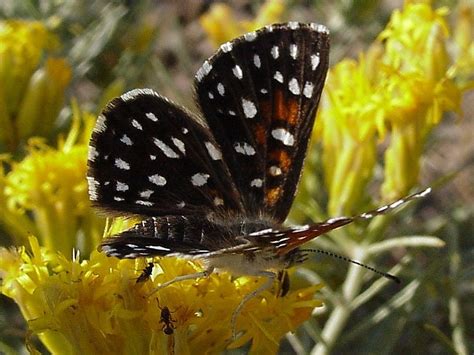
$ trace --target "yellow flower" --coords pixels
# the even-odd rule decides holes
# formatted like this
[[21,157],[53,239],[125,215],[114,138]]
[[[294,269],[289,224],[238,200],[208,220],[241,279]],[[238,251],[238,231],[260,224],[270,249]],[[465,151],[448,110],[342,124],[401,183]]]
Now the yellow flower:
[[28,236],[32,233],[37,233],[36,227],[32,220],[28,218],[26,214],[15,211],[8,208],[8,199],[5,193],[7,183],[7,179],[4,165],[6,165],[10,159],[7,155],[0,155],[0,211],[1,209],[0,218],[0,223],[3,229],[4,228],[8,235],[13,237],[17,245],[23,245],[27,243]]
[[382,60],[385,66],[381,72],[382,80],[385,84],[387,94],[389,98],[386,105],[386,122],[391,132],[390,144],[385,153],[385,177],[381,192],[385,200],[390,200],[406,194],[417,183],[423,146],[427,136],[440,121],[445,110],[459,112],[462,92],[448,76],[450,61],[446,48],[449,30],[444,18],[447,13],[446,7],[435,10],[427,3],[407,3],[402,11],[395,11],[387,27],[379,36],[379,41],[384,43],[385,50]]
[[456,78],[457,83],[463,91],[474,88],[474,29],[474,7],[466,1],[461,1],[458,5],[455,21],[454,36],[456,46],[455,51],[455,64],[451,73],[451,76]]
[[230,6],[222,3],[216,3],[212,5],[208,12],[201,16],[200,22],[214,46],[216,47],[223,43],[241,35],[247,32],[252,31],[269,24],[279,21],[285,9],[285,2],[282,0],[267,0],[263,5],[253,21],[238,21],[235,17]]
[[[58,253],[39,247],[37,239],[30,237],[31,255],[23,247],[15,251],[0,249],[0,273],[3,279],[1,292],[16,301],[31,330],[37,334],[51,353],[116,353],[135,354],[192,353],[199,349],[204,349],[209,353],[218,353],[230,346],[237,347],[250,340],[252,353],[275,353],[279,342],[286,332],[293,330],[310,316],[313,308],[322,305],[320,301],[312,298],[319,286],[293,291],[284,297],[277,297],[270,292],[265,292],[246,304],[237,320],[237,330],[245,333],[242,338],[234,342],[231,338],[231,314],[243,296],[255,289],[262,281],[256,278],[241,278],[234,280],[227,274],[213,274],[209,278],[175,283],[150,295],[155,287],[179,275],[193,273],[202,269],[194,262],[173,258],[162,258],[148,281],[137,283],[136,279],[145,265],[145,260],[118,260],[93,251],[89,260],[80,261],[77,256],[72,261]],[[164,334],[161,312],[165,306],[171,311],[173,334]]]
[[[41,244],[69,255],[74,247],[79,248],[84,252],[89,253],[98,243],[102,234],[103,226],[103,221],[98,218],[90,206],[87,189],[86,173],[87,147],[86,143],[78,144],[73,144],[80,138],[79,117],[75,116],[73,127],[65,141],[60,142],[57,149],[48,146],[38,139],[31,139],[28,145],[29,154],[19,163],[11,162],[11,170],[4,178],[3,203],[8,211],[7,215],[25,215],[26,211],[31,212],[36,228],[28,232],[37,232],[41,239]],[[15,225],[18,229],[23,230],[32,223],[25,226]],[[92,116],[84,120],[93,121]]]
[[38,69],[32,76],[25,92],[21,107],[16,118],[16,126],[18,137],[28,137],[34,135],[45,136],[49,134],[53,128],[53,125],[63,104],[65,90],[71,79],[72,72],[69,66],[65,60],[60,58],[48,58],[44,67]]
[[366,199],[365,186],[372,177],[376,154],[376,145],[389,135],[390,141],[385,153],[384,180],[382,187],[382,198],[387,202],[405,195],[417,184],[421,157],[426,137],[439,122],[446,111],[459,112],[462,92],[467,86],[458,85],[451,66],[451,60],[446,49],[449,31],[444,17],[447,12],[445,8],[433,10],[428,3],[416,2],[407,2],[403,11],[395,11],[388,25],[367,53],[356,62],[345,60],[330,70],[322,100],[316,131],[322,139],[325,180],[329,193],[328,212],[332,215],[352,213],[359,207],[355,204]]
[[19,141],[35,133],[35,129],[40,129],[39,134],[48,133],[62,105],[64,97],[64,90],[71,78],[71,69],[64,59],[48,59],[44,65],[40,67],[44,54],[57,48],[59,43],[57,38],[47,30],[43,24],[35,21],[11,20],[0,22],[0,141],[11,150],[15,149]]
[[325,181],[329,194],[329,200],[328,211],[329,215],[340,215],[353,213],[362,199],[365,186],[372,176],[376,155],[376,142],[375,138],[377,121],[382,115],[376,83],[372,83],[367,73],[367,66],[372,64],[361,57],[359,63],[351,60],[344,60],[330,70],[320,108],[315,133],[321,137],[323,149],[323,161]]

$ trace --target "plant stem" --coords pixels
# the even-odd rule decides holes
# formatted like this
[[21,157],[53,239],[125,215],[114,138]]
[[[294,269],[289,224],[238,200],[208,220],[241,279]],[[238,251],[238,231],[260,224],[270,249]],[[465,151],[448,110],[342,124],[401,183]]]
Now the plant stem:
[[[363,281],[364,269],[356,265],[350,265],[346,278],[342,287],[342,293],[341,302],[336,305],[329,318],[321,334],[325,342],[326,343],[318,343],[311,352],[312,355],[324,355],[330,353],[340,334],[343,330],[350,316],[351,312],[349,305],[355,297],[359,294]],[[365,249],[358,248],[354,254],[358,260],[362,262],[365,258]]]

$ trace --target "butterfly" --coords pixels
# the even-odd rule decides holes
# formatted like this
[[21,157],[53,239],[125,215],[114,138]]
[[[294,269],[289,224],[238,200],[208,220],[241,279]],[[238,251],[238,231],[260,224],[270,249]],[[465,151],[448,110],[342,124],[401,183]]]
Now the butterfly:
[[306,254],[299,246],[320,235],[360,219],[367,219],[389,211],[408,201],[426,195],[427,190],[358,216],[332,218],[323,222],[294,227],[283,226],[292,204],[300,177],[329,63],[329,31],[324,25],[289,22],[285,24],[274,24],[244,35],[222,45],[212,57],[205,61],[195,76],[195,94],[200,113],[192,113],[150,89],[135,89],[111,101],[98,118],[90,141],[87,175],[90,199],[97,208],[113,216],[138,215],[145,218],[130,229],[102,241],[100,249],[109,256],[128,258],[171,256],[203,260],[206,269],[200,273],[181,276],[160,286],[165,287],[173,282],[207,276],[217,269],[227,270],[235,275],[252,275],[266,278],[266,282],[242,300],[232,316],[233,325],[244,304],[253,297],[272,286],[279,273],[273,270],[284,270],[305,260]]

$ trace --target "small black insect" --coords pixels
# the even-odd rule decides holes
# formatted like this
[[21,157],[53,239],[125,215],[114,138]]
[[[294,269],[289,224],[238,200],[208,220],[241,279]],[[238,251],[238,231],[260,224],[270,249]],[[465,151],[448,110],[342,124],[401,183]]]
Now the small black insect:
[[166,305],[162,308],[160,307],[161,312],[160,317],[160,323],[163,323],[162,329],[164,333],[164,334],[169,335],[173,334],[176,327],[174,323],[176,320],[172,318],[172,313]]
[[154,264],[153,262],[150,262],[143,270],[136,280],[136,283],[140,283],[145,282],[149,280],[153,270]]

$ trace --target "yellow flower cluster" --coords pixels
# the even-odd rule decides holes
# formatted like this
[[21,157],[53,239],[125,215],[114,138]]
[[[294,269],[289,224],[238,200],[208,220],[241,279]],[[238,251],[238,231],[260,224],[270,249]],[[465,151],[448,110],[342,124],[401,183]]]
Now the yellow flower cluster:
[[[85,114],[83,120],[76,111],[73,126],[66,140],[59,143],[58,148],[53,148],[45,144],[39,139],[31,139],[27,147],[29,154],[20,162],[7,161],[11,169],[8,174],[2,173],[0,177],[2,192],[0,196],[0,204],[4,210],[0,219],[10,230],[15,237],[22,237],[15,244],[23,244],[25,236],[29,233],[34,233],[40,237],[41,244],[55,250],[60,251],[66,255],[70,255],[73,248],[79,248],[83,251],[88,253],[96,247],[102,235],[103,221],[98,218],[90,206],[85,176],[86,172],[87,148],[84,137],[90,135],[90,127],[94,120],[93,116]],[[86,127],[81,134],[80,123],[82,119]],[[30,212],[32,216],[32,221],[25,213]],[[84,141],[78,144],[78,140]]]
[[435,11],[428,2],[407,2],[403,10],[394,12],[388,25],[368,52],[360,57],[358,61],[344,60],[330,70],[319,113],[316,132],[322,139],[325,180],[330,198],[328,211],[331,216],[352,213],[360,207],[356,204],[364,202],[365,186],[372,177],[376,159],[377,144],[388,135],[391,139],[385,152],[384,180],[381,193],[384,200],[389,201],[407,194],[416,184],[418,180],[422,150],[427,136],[440,121],[444,112],[449,111],[459,112],[462,92],[470,85],[459,85],[452,73],[457,64],[465,55],[461,54],[456,58],[450,58],[447,53],[449,32],[445,17],[447,11],[444,7]]
[[0,21],[0,144],[4,144],[11,151],[16,149],[20,141],[34,134],[46,135],[51,129],[56,119],[64,100],[64,92],[71,79],[71,70],[65,59],[49,57],[43,61],[45,52],[50,52],[56,49],[59,44],[58,39],[46,29],[41,22],[17,20]]
[[266,25],[280,21],[280,19],[285,9],[285,1],[281,0],[266,0],[258,12],[256,17],[251,21],[240,21],[236,19],[231,9],[228,5],[221,3],[217,3],[213,4],[208,12],[201,16],[200,21],[202,26],[206,32],[208,37],[216,48],[223,43],[241,35],[247,32],[255,30]]
[[[201,270],[200,266],[182,259],[166,258],[160,260],[160,266],[148,281],[137,283],[136,279],[145,265],[145,260],[121,260],[107,257],[99,252],[92,252],[89,259],[80,261],[77,254],[72,262],[60,254],[39,246],[37,239],[30,237],[31,253],[26,252],[24,246],[15,251],[0,249],[0,274],[3,279],[1,292],[17,302],[32,331],[37,334],[51,353],[86,354],[163,354],[167,353],[186,354],[195,353],[196,349],[206,349],[206,353],[218,353],[229,347],[241,346],[251,339],[251,353],[276,353],[280,339],[307,319],[314,308],[321,305],[321,301],[313,299],[314,293],[319,289],[318,285],[292,292],[284,297],[277,297],[269,291],[247,303],[237,320],[237,330],[245,334],[233,343],[230,326],[232,310],[236,308],[243,296],[255,289],[260,281],[254,278],[241,278],[233,281],[228,274],[212,275],[206,279],[175,283],[149,296],[156,286],[179,275],[188,274]],[[169,335],[164,333],[164,323],[160,321],[163,307],[170,309],[173,332]]]

